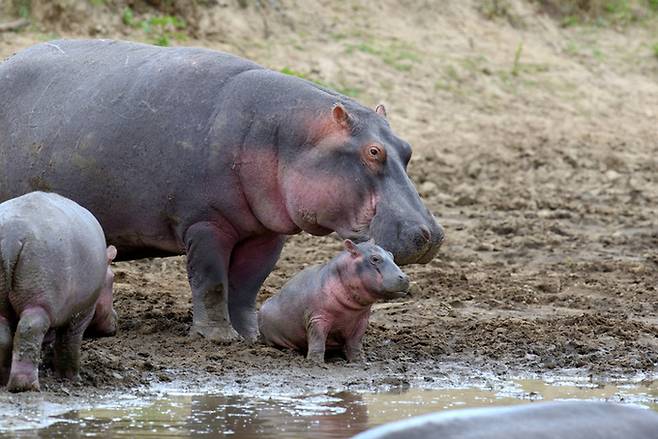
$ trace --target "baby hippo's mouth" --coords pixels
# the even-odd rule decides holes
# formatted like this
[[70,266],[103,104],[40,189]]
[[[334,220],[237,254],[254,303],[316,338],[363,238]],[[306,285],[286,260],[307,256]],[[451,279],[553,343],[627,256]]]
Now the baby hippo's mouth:
[[399,274],[392,279],[385,279],[384,286],[382,293],[382,296],[387,299],[391,299],[400,298],[408,296],[409,287],[410,285],[408,277],[404,273]]

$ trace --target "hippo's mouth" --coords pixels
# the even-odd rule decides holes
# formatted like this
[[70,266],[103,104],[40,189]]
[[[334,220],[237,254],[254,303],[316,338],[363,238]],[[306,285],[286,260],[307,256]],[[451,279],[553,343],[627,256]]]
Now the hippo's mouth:
[[357,243],[368,241],[371,238],[370,233],[370,226],[377,210],[378,197],[373,192],[369,197],[368,202],[357,214],[350,228],[345,230],[336,230],[336,231],[342,239],[349,239]]

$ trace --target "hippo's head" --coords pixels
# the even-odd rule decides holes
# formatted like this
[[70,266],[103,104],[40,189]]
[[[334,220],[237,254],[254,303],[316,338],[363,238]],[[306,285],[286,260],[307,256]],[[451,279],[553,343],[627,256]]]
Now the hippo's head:
[[286,163],[283,183],[288,214],[298,227],[312,234],[325,234],[335,231],[343,238],[361,242],[371,239],[394,255],[395,262],[401,265],[413,263],[428,263],[438,251],[444,237],[442,228],[420,198],[406,171],[412,153],[410,145],[395,135],[388,123],[384,108],[380,104],[374,112],[350,101],[334,104],[332,110],[307,123],[309,130],[307,145]]
[[347,251],[355,261],[357,265],[355,272],[365,290],[375,298],[386,300],[405,296],[409,287],[409,281],[407,277],[394,262],[392,254],[370,241],[356,245],[350,240],[344,240],[344,246]]
[[94,338],[105,337],[109,337],[115,335],[118,327],[117,316],[112,304],[113,298],[113,285],[114,275],[111,269],[111,262],[117,257],[117,249],[112,245],[107,248],[107,266],[105,278],[99,297],[97,301],[94,316],[85,333],[86,336]]

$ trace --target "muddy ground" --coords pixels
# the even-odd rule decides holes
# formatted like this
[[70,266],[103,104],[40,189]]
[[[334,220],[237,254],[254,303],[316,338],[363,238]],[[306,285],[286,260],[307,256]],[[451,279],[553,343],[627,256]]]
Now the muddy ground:
[[[568,369],[597,376],[649,374],[658,372],[658,62],[650,47],[658,38],[658,23],[649,11],[628,22],[614,17],[595,25],[586,21],[564,28],[560,17],[545,15],[536,2],[510,1],[505,11],[482,9],[487,2],[405,2],[306,2],[303,9],[293,2],[273,2],[278,8],[252,9],[228,4],[193,23],[195,31],[179,44],[204,46],[241,54],[275,69],[286,69],[332,86],[369,105],[386,102],[393,127],[416,147],[408,171],[428,204],[445,226],[447,239],[438,257],[428,265],[405,267],[414,282],[411,298],[375,306],[365,340],[366,365],[350,365],[333,358],[324,369],[307,366],[299,355],[258,344],[217,345],[188,335],[191,323],[190,294],[182,257],[116,263],[115,306],[122,322],[117,337],[84,342],[81,385],[58,384],[44,367],[42,383],[55,393],[119,388],[213,375],[265,386],[286,383],[302,387],[324,379],[328,386],[359,384],[400,384],[420,376],[429,382],[456,363],[478,373],[543,373]],[[0,56],[55,36],[99,36],[150,41],[139,28],[121,28],[116,19],[117,10],[108,6],[107,20],[69,29],[42,24],[18,33],[0,34]],[[325,262],[341,248],[336,237],[291,236],[277,266],[264,285],[259,301],[266,299],[306,265]]]

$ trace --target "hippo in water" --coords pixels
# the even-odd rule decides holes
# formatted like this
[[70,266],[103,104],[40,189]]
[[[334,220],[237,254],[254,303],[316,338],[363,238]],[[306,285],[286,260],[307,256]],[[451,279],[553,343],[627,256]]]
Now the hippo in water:
[[325,349],[333,350],[342,349],[348,361],[362,361],[362,339],[365,333],[372,305],[377,301],[398,298],[406,295],[409,285],[408,278],[393,261],[392,254],[371,242],[356,245],[350,240],[344,240],[345,250],[325,264],[307,268],[284,285],[280,294],[270,298],[263,304],[259,313],[260,332],[269,344],[307,352],[307,359],[317,363],[324,363]]
[[415,417],[377,427],[357,435],[352,439],[554,439],[658,439],[658,413],[646,409],[609,403],[588,401],[567,401],[563,402],[533,403],[518,406],[453,410]]
[[9,391],[39,390],[38,369],[43,338],[51,328],[54,332],[55,371],[61,378],[78,379],[80,347],[83,334],[87,328],[97,336],[113,335],[116,330],[116,314],[112,307],[112,289],[113,275],[109,265],[116,255],[116,249],[112,246],[106,248],[105,238],[100,225],[90,212],[70,200],[55,194],[33,192],[0,204],[0,385],[7,383]]
[[193,295],[193,332],[214,340],[234,340],[239,334],[253,340],[258,334],[255,303],[259,289],[277,261],[286,236],[304,231],[316,235],[337,234],[361,243],[371,238],[394,255],[397,264],[428,263],[437,252],[445,233],[420,198],[406,171],[412,152],[409,144],[393,133],[382,105],[373,111],[340,94],[310,82],[269,70],[249,61],[225,53],[195,48],[165,48],[128,42],[60,40],[37,45],[18,53],[0,65],[0,202],[37,189],[57,192],[83,205],[96,216],[122,259],[186,254],[188,275]]

